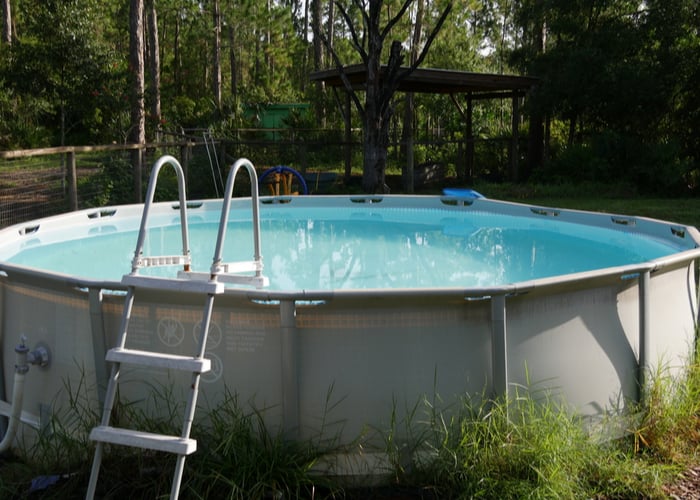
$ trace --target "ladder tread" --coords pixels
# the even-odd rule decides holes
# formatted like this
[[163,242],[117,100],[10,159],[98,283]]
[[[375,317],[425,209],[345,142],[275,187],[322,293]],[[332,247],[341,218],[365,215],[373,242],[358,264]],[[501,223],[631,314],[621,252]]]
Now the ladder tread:
[[211,367],[211,360],[207,358],[200,358],[189,356],[185,356],[167,353],[120,348],[113,348],[108,350],[106,360],[111,362],[122,363],[159,368],[164,368],[196,373],[204,373],[210,371]]
[[176,278],[147,276],[129,274],[123,276],[121,281],[123,285],[139,288],[166,290],[178,292],[189,292],[213,294],[221,294],[225,289],[225,285],[219,282]]
[[[217,282],[223,284],[223,283],[247,285],[262,288],[269,285],[269,280],[266,276],[258,275],[247,275],[230,272],[218,272],[216,275]],[[182,271],[177,274],[179,278],[195,280],[207,280],[212,274],[205,272],[186,272]]]
[[145,267],[158,267],[180,265],[191,265],[191,257],[188,255],[163,255],[161,256],[140,256],[135,260],[135,264],[140,268]]
[[195,452],[197,448],[197,440],[190,438],[183,438],[179,436],[173,436],[116,427],[101,425],[93,428],[90,434],[90,439],[94,441],[139,448],[165,452],[181,455],[189,455]]

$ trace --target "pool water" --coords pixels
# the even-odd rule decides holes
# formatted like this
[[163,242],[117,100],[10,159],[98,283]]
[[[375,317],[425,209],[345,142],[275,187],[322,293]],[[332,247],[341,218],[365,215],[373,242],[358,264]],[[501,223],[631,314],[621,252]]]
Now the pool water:
[[[680,248],[667,241],[623,229],[598,227],[546,218],[517,217],[483,211],[458,212],[438,209],[418,210],[407,208],[286,208],[261,207],[261,233],[264,274],[269,277],[271,290],[465,287],[494,286],[621,265],[640,263],[678,252]],[[117,281],[129,271],[137,237],[138,217],[132,217],[132,221],[116,225],[109,221],[94,224],[88,233],[71,234],[70,227],[46,231],[7,252],[0,244],[0,259],[7,262],[92,279]],[[211,211],[204,214],[188,214],[193,270],[206,271],[211,265],[218,226],[218,213]],[[178,254],[181,250],[180,227],[175,216],[155,216],[144,247],[144,255]],[[250,213],[243,210],[230,221],[224,248],[224,261],[251,260],[253,252]],[[174,269],[144,269],[143,274],[175,274]]]

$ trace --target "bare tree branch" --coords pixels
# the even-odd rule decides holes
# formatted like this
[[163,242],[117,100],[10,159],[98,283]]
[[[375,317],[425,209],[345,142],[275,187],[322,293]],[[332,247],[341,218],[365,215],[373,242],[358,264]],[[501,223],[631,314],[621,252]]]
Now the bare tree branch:
[[358,9],[362,17],[364,27],[368,25],[370,21],[368,13],[367,5],[366,4],[366,0],[352,0],[352,2]]
[[[358,38],[353,22],[347,11],[339,1],[336,1],[335,4],[340,11],[341,15],[344,19],[347,26],[350,31],[353,46],[354,46],[360,55],[362,60],[366,64],[368,57],[368,55],[364,47],[364,35],[362,41]],[[363,14],[363,21],[366,16],[361,6],[359,6]],[[357,5],[358,0],[352,0]]]
[[425,58],[431,45],[452,9],[453,3],[451,2],[445,9],[427,39],[426,42],[417,58],[410,65],[408,69],[401,70],[400,64],[395,66],[392,62],[398,61],[403,62],[403,55],[398,59],[401,49],[400,42],[393,42],[390,57],[384,77],[383,92],[387,93],[386,95],[391,96],[399,86],[401,82],[407,78],[422,62]]
[[441,28],[451,11],[453,6],[453,2],[450,2],[441,15],[438,21],[427,38],[426,42],[416,60],[410,65],[409,69],[402,72],[396,78],[394,89],[398,88],[399,84],[411,74],[414,70],[420,66],[425,58],[432,43],[441,29]]
[[415,69],[422,63],[426,56],[432,43],[441,29],[444,23],[451,11],[453,7],[453,2],[450,2],[445,9],[441,15],[437,23],[434,27],[427,39],[425,44],[422,49],[420,54],[416,60],[411,66],[411,70]]
[[343,63],[340,60],[337,54],[323,33],[319,33],[322,42],[328,50],[333,60],[335,66],[339,73],[339,77],[343,83],[346,90],[349,94],[362,118],[364,118],[365,110],[345,72]]
[[381,34],[381,38],[385,39],[388,34],[391,30],[397,23],[405,13],[408,8],[413,2],[415,0],[405,0],[403,4],[395,16],[391,19],[389,21],[385,27]]

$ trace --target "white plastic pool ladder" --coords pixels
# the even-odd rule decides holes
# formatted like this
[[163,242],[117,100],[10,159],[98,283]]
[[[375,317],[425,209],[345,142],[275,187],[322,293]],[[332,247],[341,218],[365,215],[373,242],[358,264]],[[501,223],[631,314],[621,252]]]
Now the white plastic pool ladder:
[[[106,361],[113,363],[105,397],[101,424],[91,430],[90,439],[96,442],[96,446],[86,498],[94,498],[105,443],[172,453],[178,455],[172,483],[170,499],[178,498],[186,456],[196,451],[197,441],[189,437],[195,411],[201,374],[210,371],[210,360],[204,357],[215,295],[223,293],[225,282],[262,287],[269,283],[262,273],[263,268],[260,246],[259,211],[257,177],[253,165],[246,159],[237,160],[230,170],[225,191],[213,263],[210,272],[198,273],[191,270],[184,174],[180,165],[173,156],[163,156],[154,165],[149,182],[131,273],[123,277],[122,283],[128,287],[117,346],[106,353]],[[115,400],[121,364],[171,369],[192,373],[192,381],[185,410],[182,431],[178,437],[109,426]],[[198,352],[192,357],[159,352],[126,349],[127,330],[137,289],[152,289],[206,294]],[[149,257],[141,255],[146,236],[149,210],[153,200],[158,173],[165,164],[172,165],[177,175],[179,195],[179,204],[183,251],[182,255]],[[227,264],[221,262],[235,177],[240,167],[245,167],[250,175],[253,224],[254,256],[252,261]],[[139,275],[138,270],[146,267],[182,265],[183,269],[175,279]]]

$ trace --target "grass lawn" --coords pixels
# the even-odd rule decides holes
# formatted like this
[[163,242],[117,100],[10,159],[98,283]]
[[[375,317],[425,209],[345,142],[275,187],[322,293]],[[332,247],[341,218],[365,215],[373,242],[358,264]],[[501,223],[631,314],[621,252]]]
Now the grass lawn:
[[[480,181],[470,186],[452,177],[422,187],[417,189],[416,194],[440,194],[445,187],[466,187],[474,189],[488,198],[556,208],[603,212],[624,215],[647,217],[691,226],[700,227],[700,196],[664,197],[639,195],[634,188],[623,185],[587,184],[576,185],[572,184],[556,185],[529,183],[524,184],[502,183],[495,183]],[[358,176],[351,187],[338,185],[332,194],[361,193],[361,181]],[[404,193],[399,176],[393,176],[390,183],[392,195]]]
[[647,217],[674,222],[685,225],[700,227],[700,197],[664,198],[622,195],[616,196],[614,191],[608,191],[604,188],[597,190],[590,187],[577,191],[575,187],[567,186],[559,187],[545,186],[518,186],[506,184],[488,184],[476,187],[477,191],[490,198],[501,199],[514,202],[548,206],[558,208],[586,210]]
[[648,217],[696,227],[700,226],[700,199],[696,198],[667,199],[655,198],[620,199],[592,198],[583,198],[579,199],[543,197],[528,199],[527,203],[539,204],[561,208],[567,208]]

